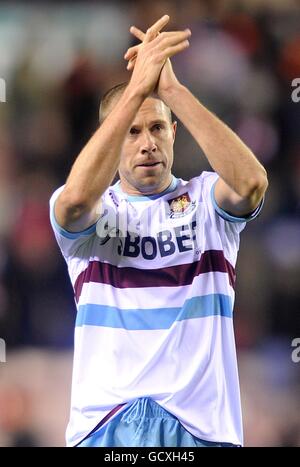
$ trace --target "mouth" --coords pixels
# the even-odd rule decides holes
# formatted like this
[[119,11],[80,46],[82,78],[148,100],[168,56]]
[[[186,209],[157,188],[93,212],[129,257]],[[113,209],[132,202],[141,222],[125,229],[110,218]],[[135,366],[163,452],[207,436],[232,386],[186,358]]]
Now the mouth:
[[152,168],[156,167],[162,163],[160,162],[145,162],[144,164],[140,164],[136,166],[139,167],[148,168]]

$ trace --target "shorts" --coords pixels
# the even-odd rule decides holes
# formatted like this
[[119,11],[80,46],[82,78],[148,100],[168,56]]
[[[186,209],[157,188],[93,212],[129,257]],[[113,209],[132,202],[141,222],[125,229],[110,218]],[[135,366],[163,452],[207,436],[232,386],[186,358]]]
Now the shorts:
[[164,409],[150,398],[140,398],[135,401],[127,408],[117,415],[109,422],[92,433],[76,446],[79,447],[237,447],[229,443],[220,443],[201,440],[197,438],[187,431],[181,424],[177,418]]

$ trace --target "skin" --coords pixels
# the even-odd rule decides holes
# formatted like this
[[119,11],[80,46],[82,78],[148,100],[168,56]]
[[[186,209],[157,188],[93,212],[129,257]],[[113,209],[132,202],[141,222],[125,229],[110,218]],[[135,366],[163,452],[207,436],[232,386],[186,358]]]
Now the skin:
[[[111,183],[118,169],[123,190],[129,194],[143,194],[158,193],[167,187],[171,179],[171,168],[173,157],[173,145],[176,126],[169,124],[165,139],[158,135],[151,124],[162,111],[150,96],[155,92],[180,120],[204,152],[210,164],[219,177],[215,187],[215,197],[218,205],[233,215],[242,216],[251,212],[260,204],[268,185],[266,171],[251,151],[232,130],[201,104],[189,90],[179,82],[172,68],[170,58],[186,49],[189,45],[190,30],[180,31],[161,32],[168,22],[169,18],[166,14],[152,26],[145,33],[133,26],[130,30],[142,43],[127,50],[124,58],[129,61],[127,69],[132,71],[130,82],[119,100],[103,123],[80,153],[72,168],[64,189],[57,199],[55,206],[55,215],[58,222],[64,229],[75,232],[83,230],[95,222],[99,215],[99,201],[101,196]],[[147,168],[140,165],[154,161],[161,162],[157,167]],[[132,132],[133,125],[137,126],[137,131]]]
[[[142,114],[138,114],[145,100],[152,95],[158,83],[162,69],[169,58],[186,49],[189,45],[188,39],[191,34],[190,30],[167,32],[157,35],[170,20],[166,14],[148,29],[139,50],[129,84],[116,105],[83,149],[75,161],[63,190],[57,198],[54,209],[55,216],[59,225],[68,231],[75,232],[83,230],[93,224],[99,218],[100,200],[101,196],[110,185],[119,167],[125,190],[127,185],[129,190],[144,190],[148,180],[152,185],[145,190],[158,190],[162,187],[166,186],[170,179],[170,172],[169,160],[172,156],[170,151],[159,143],[157,149],[150,151],[150,156],[145,154],[138,144],[130,144],[129,163],[124,156],[124,144],[127,145],[127,138],[133,123],[138,115],[143,115],[145,111],[144,106]],[[141,158],[153,157],[154,152],[162,157],[161,167],[154,169],[137,168],[133,170],[134,174],[129,179],[128,170],[133,158],[138,156],[137,163],[145,161]],[[147,127],[144,116],[141,121],[142,129],[142,136],[137,141],[146,140],[145,135],[149,138],[149,124],[146,132]],[[155,109],[154,117],[158,114]],[[143,173],[148,170],[147,174]]]
[[[189,90],[179,82],[173,70],[170,59],[167,59],[161,72],[157,87],[158,95],[181,121],[202,149],[214,171],[218,173],[219,177],[214,190],[216,202],[222,208],[231,214],[243,217],[254,211],[261,201],[268,186],[267,173],[251,151],[232,130],[201,104]],[[142,43],[127,50],[124,57],[128,61],[127,70],[134,70],[140,47],[145,39],[145,34],[139,29],[134,26],[129,29],[135,37],[139,39]]]
[[122,190],[129,194],[151,194],[158,193],[166,189],[170,185],[172,177],[171,170],[173,163],[173,147],[176,130],[176,122],[171,123],[165,106],[162,101],[154,98],[147,98],[143,103],[138,112],[125,139],[121,152],[119,171]]

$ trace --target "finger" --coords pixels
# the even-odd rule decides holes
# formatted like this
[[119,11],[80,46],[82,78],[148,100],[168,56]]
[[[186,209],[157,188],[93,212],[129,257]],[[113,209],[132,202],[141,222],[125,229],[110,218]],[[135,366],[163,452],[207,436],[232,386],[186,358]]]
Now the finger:
[[133,57],[128,63],[127,66],[127,70],[130,71],[134,68],[136,60],[136,57],[138,56]]
[[[161,34],[159,41],[161,42],[156,46],[162,48],[163,55],[167,58],[180,52],[186,49],[189,45],[189,41],[186,39],[191,36],[191,31],[188,29],[184,31],[174,31]],[[135,64],[139,48],[141,44],[128,49],[128,53],[125,54],[125,59],[128,60],[127,69],[129,72],[133,69]],[[180,47],[175,47],[178,45]]]
[[134,35],[135,37],[141,41],[143,41],[145,37],[145,33],[136,27],[135,26],[131,26],[130,31],[130,33]]
[[[167,46],[168,45],[170,44],[174,45],[179,42],[185,39],[191,35],[191,31],[188,29],[184,30],[186,31],[170,31],[166,33],[162,33],[161,36],[160,41],[165,41]],[[124,56],[125,60],[129,60],[136,55],[137,55],[139,48],[141,44],[140,44],[132,46],[128,49]],[[142,39],[145,35],[142,31],[134,26],[131,27],[135,30],[137,30],[132,33],[134,33],[139,30],[139,33],[135,36]],[[176,42],[173,41],[174,38]]]
[[127,69],[129,70],[133,68],[136,61],[137,55],[133,57],[132,57],[128,63],[127,65]]
[[157,35],[158,32],[164,27],[165,27],[168,22],[169,22],[170,18],[168,15],[165,15],[162,17],[147,30],[144,40],[145,43],[147,43],[154,39]]
[[124,57],[126,60],[130,60],[133,56],[137,55],[138,51],[138,49],[140,45],[135,45],[137,46],[130,47],[126,52],[124,56]]
[[183,41],[188,39],[191,35],[191,30],[187,29],[183,31],[177,31],[165,32],[161,34],[152,42],[159,47],[163,47],[165,48],[170,46],[174,46]]
[[164,50],[164,56],[165,54],[167,58],[169,58],[177,54],[177,53],[181,52],[189,47],[189,42],[188,40],[184,40],[178,44],[169,47]]

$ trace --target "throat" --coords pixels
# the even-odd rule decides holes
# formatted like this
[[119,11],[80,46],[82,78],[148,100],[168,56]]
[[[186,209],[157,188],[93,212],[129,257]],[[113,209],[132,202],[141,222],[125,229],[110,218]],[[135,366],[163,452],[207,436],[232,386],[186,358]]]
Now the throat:
[[171,192],[175,188],[177,183],[177,179],[171,174],[169,179],[163,183],[155,183],[154,177],[150,175],[143,178],[145,183],[135,183],[137,184],[130,183],[124,178],[120,180],[120,187],[123,193],[132,196],[146,196],[157,195],[165,192],[170,190]]

